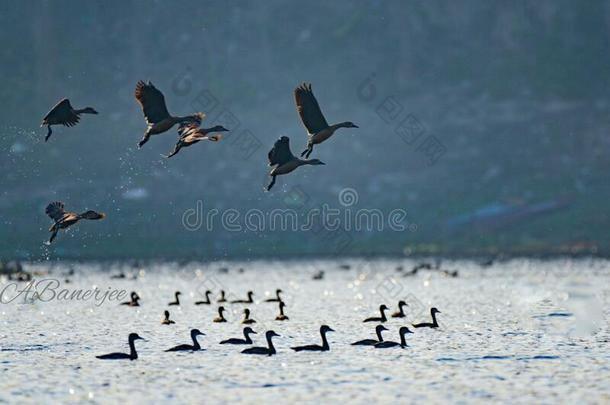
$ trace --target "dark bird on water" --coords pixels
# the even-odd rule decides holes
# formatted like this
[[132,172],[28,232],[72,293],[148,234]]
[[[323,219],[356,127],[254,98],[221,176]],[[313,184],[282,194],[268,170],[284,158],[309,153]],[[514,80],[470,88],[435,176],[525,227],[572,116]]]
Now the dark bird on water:
[[289,320],[289,319],[284,313],[285,303],[282,301],[280,301],[279,304],[279,314],[275,319],[275,320],[280,321]]
[[326,337],[326,333],[330,332],[334,332],[334,330],[325,324],[320,327],[320,332],[322,340],[322,345],[307,345],[303,346],[291,347],[291,349],[297,352],[304,351],[329,351],[329,345]]
[[217,301],[218,303],[222,303],[227,302],[226,295],[225,297],[225,292],[226,291],[222,290],[220,292],[220,297]]
[[80,214],[65,211],[63,202],[55,201],[46,206],[45,213],[56,222],[48,229],[52,234],[48,242],[48,244],[52,243],[60,229],[65,229],[75,224],[82,219],[93,220],[97,220],[105,218],[105,214],[90,210]]
[[272,337],[277,337],[281,336],[271,330],[266,332],[266,340],[269,347],[254,347],[243,350],[241,353],[248,354],[264,355],[271,356],[276,354],[276,351],[272,341]]
[[243,330],[244,339],[235,338],[231,338],[226,340],[221,341],[220,344],[252,344],[253,342],[249,335],[252,334],[256,334],[255,330],[254,332],[250,327],[245,327]]
[[71,105],[69,99],[65,98],[53,107],[42,120],[41,127],[46,125],[49,129],[45,138],[45,143],[49,139],[52,133],[51,125],[63,125],[69,127],[75,126],[80,121],[80,114],[99,114],[96,110],[90,107],[88,107],[81,109],[74,109]]
[[436,308],[434,307],[430,310],[432,319],[432,323],[426,322],[417,324],[413,324],[411,325],[415,328],[429,327],[430,328],[437,328],[440,326],[439,325],[436,318],[436,314],[441,312]]
[[406,315],[404,312],[404,307],[409,305],[405,302],[406,301],[400,300],[398,303],[398,311],[393,313],[391,316],[395,318],[402,318],[406,316]]
[[385,311],[389,308],[384,304],[379,307],[381,317],[371,317],[367,318],[362,322],[386,322],[387,320],[387,316],[386,318]]
[[176,291],[174,295],[175,296],[175,300],[167,304],[170,306],[179,306],[180,304],[179,297],[181,294],[181,292],[180,291]]
[[124,302],[123,302],[119,305],[133,306],[131,307],[140,306],[139,302],[140,298],[139,295],[135,292],[131,292],[130,297],[130,301]]
[[253,303],[253,292],[248,290],[247,295],[248,298],[244,300],[245,299],[240,299],[231,301],[231,303],[235,304],[236,303]]
[[218,323],[223,323],[228,321],[224,318],[223,312],[224,314],[225,309],[222,305],[218,308],[218,312],[219,316],[214,319],[213,322]]
[[294,90],[295,101],[300,118],[308,133],[308,139],[307,148],[301,154],[302,157],[308,158],[312,152],[314,145],[322,143],[331,137],[338,128],[359,128],[354,123],[347,121],[332,125],[328,124],[312,91],[311,84],[303,83]]
[[95,358],[106,360],[122,359],[137,360],[138,356],[136,351],[134,342],[139,339],[143,340],[144,339],[135,333],[130,333],[128,339],[130,350],[130,354],[124,353],[113,353],[97,356]]
[[185,351],[196,351],[203,350],[197,340],[197,336],[202,336],[206,335],[197,329],[192,329],[190,333],[191,338],[193,343],[192,345],[188,344],[184,344],[173,347],[169,349],[165,350],[166,352]]
[[247,308],[245,308],[244,311],[244,318],[241,323],[244,324],[253,324],[257,322],[255,320],[250,318],[250,310]]
[[281,302],[282,300],[280,296],[280,295],[283,291],[280,289],[276,289],[276,296],[273,298],[266,299],[264,302]]
[[268,191],[272,188],[276,181],[276,176],[290,173],[299,167],[305,165],[323,165],[326,164],[317,159],[309,159],[305,160],[295,157],[290,150],[289,141],[289,137],[283,136],[274,143],[273,148],[269,151],[268,156],[269,166],[273,167],[269,174],[272,178],[272,180],[266,189]]
[[175,321],[171,320],[170,321],[170,316],[169,311],[165,310],[164,313],[164,318],[161,323],[164,325],[168,325],[175,324]]
[[358,345],[373,346],[378,343],[383,341],[382,331],[386,331],[389,330],[382,325],[378,325],[375,329],[377,339],[364,339],[350,344],[353,345]]
[[399,347],[403,348],[407,347],[406,338],[406,334],[410,334],[414,333],[408,329],[410,328],[406,327],[401,327],[399,330],[400,339],[400,343],[391,341],[386,341],[380,342],[374,345],[375,348],[386,348]]
[[169,130],[176,124],[193,122],[200,120],[204,117],[204,113],[198,113],[186,116],[172,116],[168,111],[163,93],[156,88],[149,80],[148,84],[140,80],[135,87],[135,97],[141,106],[148,126],[146,131],[142,139],[138,144],[140,148],[149,140],[150,136],[160,134]]
[[203,113],[191,122],[180,124],[178,131],[179,137],[173,151],[168,155],[164,157],[169,158],[175,155],[184,147],[188,147],[201,141],[208,140],[208,141],[217,142],[222,139],[222,135],[216,133],[228,131],[229,130],[220,125],[209,128],[199,128],[201,121],[203,117]]
[[206,299],[203,301],[197,301],[196,300],[195,305],[209,305],[211,304],[210,295],[213,293],[209,290],[207,290],[206,289],[205,294]]

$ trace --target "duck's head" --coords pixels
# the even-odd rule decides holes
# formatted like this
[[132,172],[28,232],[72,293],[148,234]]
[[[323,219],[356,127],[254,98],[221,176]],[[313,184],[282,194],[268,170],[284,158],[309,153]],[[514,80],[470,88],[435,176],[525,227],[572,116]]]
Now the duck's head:
[[400,300],[398,303],[399,308],[400,307],[404,306],[408,306],[406,302],[404,300]]
[[278,294],[283,293],[282,289],[276,289],[276,295],[280,295]]
[[404,326],[399,329],[399,334],[402,335],[411,334],[413,333],[408,327],[404,327]]
[[132,301],[136,301],[140,298],[136,292],[134,291],[135,292],[131,292],[130,296]]
[[245,335],[252,334],[257,334],[257,332],[256,332],[250,327],[245,327],[243,331],[243,332]]
[[327,325],[322,325],[320,329],[320,333],[324,334],[325,333],[330,332],[334,332],[334,330],[330,327]]
[[92,220],[97,220],[105,218],[107,216],[103,213],[99,213],[95,211],[91,210],[89,210],[79,215],[80,219],[81,218]]
[[388,310],[388,307],[384,304],[383,304],[378,308],[380,308],[380,312],[381,310],[382,312]]
[[129,341],[141,340],[145,340],[141,337],[136,333],[130,333],[129,337]]
[[204,336],[205,334],[198,329],[192,329],[191,332],[191,336],[193,337],[200,336]]
[[247,308],[245,308],[243,312],[244,312],[246,318],[249,317],[250,313],[250,310]]
[[225,310],[224,306],[219,306],[218,310],[219,314],[222,314]]
[[432,314],[441,313],[441,311],[439,311],[436,307],[432,307],[434,308],[431,308],[431,312]]
[[251,300],[253,295],[253,291],[248,291],[247,294],[248,298]]
[[377,325],[379,326],[376,326],[376,332],[379,333],[382,331],[386,331],[388,330],[385,326],[381,325]]
[[342,123],[342,125],[345,128],[360,128],[357,125],[350,121],[349,121]]
[[230,131],[221,125],[217,125],[209,129],[209,132],[225,132]]
[[206,296],[210,295],[211,293],[212,295],[212,291],[208,290],[206,290],[205,293]]
[[175,294],[175,296],[177,296],[181,295],[181,292],[180,291],[176,291]]
[[164,312],[164,316],[166,319],[170,319],[169,318],[170,315],[168,310],[165,310]]
[[269,340],[272,337],[280,337],[280,335],[275,332],[276,331],[270,330],[266,332],[266,336]]

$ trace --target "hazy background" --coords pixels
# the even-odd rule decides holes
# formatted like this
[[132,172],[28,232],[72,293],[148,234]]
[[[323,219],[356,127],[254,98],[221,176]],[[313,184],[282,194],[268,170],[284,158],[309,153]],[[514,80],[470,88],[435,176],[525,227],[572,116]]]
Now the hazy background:
[[[0,162],[0,258],[218,258],[246,256],[409,254],[604,254],[610,253],[608,197],[610,82],[610,1],[326,1],[296,2],[268,1],[160,1],[108,2],[40,1],[3,2],[0,6],[1,59]],[[205,209],[263,210],[314,205],[339,206],[338,195],[345,187],[357,190],[358,202],[351,208],[405,209],[410,226],[407,231],[347,232],[347,244],[314,232],[231,232],[220,229],[189,231],[182,224],[183,214],[202,200]],[[296,113],[292,91],[299,82],[310,81],[329,123],[351,120],[361,128],[340,131],[312,154],[328,165],[303,168],[279,179],[273,191],[265,194],[268,151],[279,135],[290,135],[293,152],[300,152],[306,144],[305,133]],[[208,123],[220,122],[234,131],[222,142],[197,144],[166,161],[159,156],[171,150],[176,140],[176,131],[153,138],[141,151],[135,148],[145,129],[144,117],[132,94],[139,79],[150,80],[165,93],[170,112],[180,116],[201,109],[208,114]],[[80,224],[49,248],[43,246],[51,220],[43,213],[46,203],[62,199],[70,210],[98,209],[108,214],[107,221]],[[75,128],[56,127],[49,143],[42,142],[47,129],[37,127],[45,113],[62,97],[69,97],[75,107],[94,106],[101,115],[84,117]],[[418,142],[409,143],[395,132],[401,121],[410,116],[417,124]],[[433,164],[418,143],[426,139],[437,140],[446,152]],[[241,135],[246,129],[261,147],[244,149]],[[207,109],[201,107],[202,93],[208,96]]]

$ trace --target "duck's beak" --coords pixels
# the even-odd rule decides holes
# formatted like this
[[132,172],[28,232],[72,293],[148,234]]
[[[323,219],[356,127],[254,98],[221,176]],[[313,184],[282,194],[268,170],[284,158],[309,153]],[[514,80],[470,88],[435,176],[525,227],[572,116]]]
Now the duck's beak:
[[333,332],[335,332],[335,330],[331,328],[328,328],[328,331]]

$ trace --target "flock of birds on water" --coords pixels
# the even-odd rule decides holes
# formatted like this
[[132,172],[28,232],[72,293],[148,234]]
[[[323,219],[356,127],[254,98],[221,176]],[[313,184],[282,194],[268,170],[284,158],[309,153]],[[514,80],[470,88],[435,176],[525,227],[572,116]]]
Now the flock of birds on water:
[[[350,344],[354,346],[369,346],[380,349],[385,348],[407,348],[406,335],[413,333],[408,327],[402,326],[399,330],[399,341],[385,341],[381,332],[389,330],[382,324],[390,320],[386,314],[389,309],[385,304],[379,307],[380,315],[363,319],[365,323],[379,323],[375,328],[375,339],[363,339]],[[213,323],[224,323],[228,322],[224,315],[226,310],[224,305],[231,304],[254,304],[254,292],[248,291],[247,298],[228,301],[224,290],[220,290],[220,295],[216,301],[218,308],[218,316],[213,319]],[[96,356],[99,360],[137,360],[138,356],[135,345],[135,340],[144,339],[136,333],[130,333],[128,337],[129,353],[123,353],[119,352]],[[326,334],[334,331],[329,325],[322,325],[319,330],[321,337],[321,344],[314,344],[291,347],[294,352],[325,352],[331,350]],[[253,346],[240,351],[244,354],[272,356],[277,353],[273,341],[273,337],[281,337],[274,330],[268,330],[265,334],[267,346]],[[183,344],[169,348],[165,352],[193,352],[203,350],[197,338],[206,334],[195,328],[190,331],[191,344]],[[258,333],[249,326],[245,326],[243,330],[243,338],[231,338],[218,342],[223,345],[254,345],[251,335]],[[275,321],[288,321],[289,317],[284,312],[286,305],[281,296],[283,290],[277,289],[273,298],[269,298],[263,301],[267,303],[277,303],[279,314],[275,317]],[[439,327],[436,316],[440,311],[434,307],[430,309],[431,322],[412,324],[412,328],[430,328],[435,329]],[[119,304],[131,307],[140,307],[140,297],[134,290],[130,295],[130,300]],[[391,314],[391,318],[407,318],[404,309],[408,304],[401,299],[398,303],[398,310]],[[240,324],[253,325],[257,323],[255,319],[251,318],[250,308],[243,308],[244,316]],[[213,305],[214,303],[211,298],[213,291],[207,290],[204,295],[205,300],[196,301],[193,305]],[[165,309],[161,325],[172,325],[177,323],[170,318],[169,311]],[[175,291],[174,300],[166,304],[170,306],[180,306],[181,291]]]
[[[329,139],[339,128],[359,128],[353,122],[347,121],[331,125],[326,120],[314,95],[310,84],[304,83],[294,89],[294,96],[299,116],[307,131],[307,145],[300,158],[293,155],[290,148],[288,137],[283,136],[278,139],[268,153],[271,181],[266,188],[268,192],[276,182],[276,176],[289,174],[302,165],[325,165],[318,159],[309,159],[315,145],[320,144]],[[135,90],[135,98],[142,108],[147,125],[146,132],[138,144],[139,149],[150,140],[151,136],[166,133],[178,124],[178,140],[173,150],[165,158],[172,158],[183,148],[191,146],[201,141],[219,142],[222,138],[221,132],[230,131],[219,124],[210,128],[200,128],[206,113],[200,112],[184,116],[173,116],[168,111],[163,93],[150,82],[138,81]],[[46,142],[52,136],[52,125],[76,126],[82,114],[99,114],[93,107],[74,109],[68,99],[63,99],[53,107],[43,119],[41,126],[47,126]],[[83,219],[92,220],[104,219],[105,214],[92,211],[87,211],[83,213],[67,212],[62,202],[56,201],[47,206],[45,212],[54,222],[49,230],[51,236],[47,244],[52,243],[59,230],[68,228]]]

